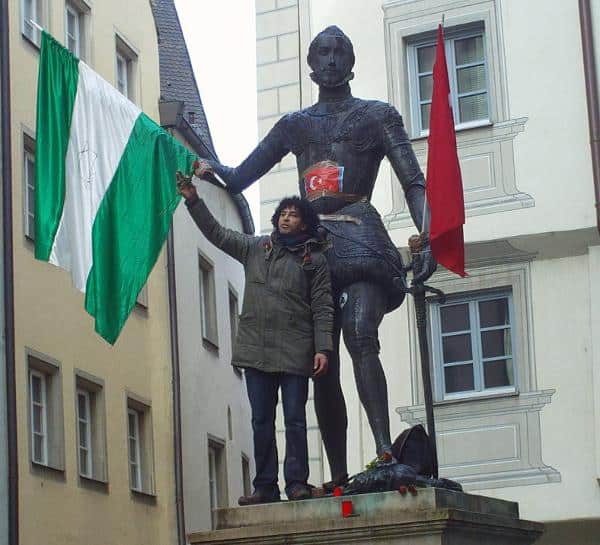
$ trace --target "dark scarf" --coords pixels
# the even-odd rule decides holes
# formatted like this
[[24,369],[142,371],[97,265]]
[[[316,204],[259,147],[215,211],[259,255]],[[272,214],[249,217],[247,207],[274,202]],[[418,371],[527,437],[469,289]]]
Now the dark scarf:
[[304,243],[311,238],[311,234],[303,233],[295,235],[284,234],[277,232],[277,239],[280,244],[285,247],[294,247]]

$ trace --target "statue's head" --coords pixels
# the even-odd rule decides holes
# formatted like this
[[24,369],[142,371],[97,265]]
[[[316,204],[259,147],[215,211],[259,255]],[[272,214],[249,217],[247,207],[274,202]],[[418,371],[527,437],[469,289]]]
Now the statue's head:
[[336,26],[329,26],[319,33],[310,44],[307,59],[309,65],[313,71],[310,75],[312,80],[320,86],[332,88],[342,85],[353,79],[354,75],[352,71],[355,59],[352,43],[340,28]]

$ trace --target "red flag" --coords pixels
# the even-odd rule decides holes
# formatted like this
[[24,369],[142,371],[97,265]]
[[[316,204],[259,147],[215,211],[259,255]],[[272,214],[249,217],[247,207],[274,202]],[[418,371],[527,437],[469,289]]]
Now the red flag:
[[465,222],[464,202],[461,175],[457,152],[453,113],[450,101],[450,88],[444,46],[442,25],[439,25],[435,64],[433,70],[433,86],[428,143],[427,177],[426,190],[431,216],[429,237],[433,255],[437,261],[447,269],[463,277],[467,276],[464,269],[464,249],[463,226]]

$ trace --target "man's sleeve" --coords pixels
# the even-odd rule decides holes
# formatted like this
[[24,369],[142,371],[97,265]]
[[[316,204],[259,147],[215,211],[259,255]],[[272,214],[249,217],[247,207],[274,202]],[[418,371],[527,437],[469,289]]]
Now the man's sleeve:
[[316,269],[311,281],[311,308],[313,317],[314,329],[314,336],[315,352],[318,352],[330,354],[333,349],[333,312],[334,314],[330,274],[325,257],[319,253],[320,259],[316,260]]
[[238,232],[221,226],[211,213],[201,197],[196,196],[191,199],[184,201],[191,216],[201,231],[211,243],[229,255],[243,264],[246,263],[250,246],[252,241],[255,237]]

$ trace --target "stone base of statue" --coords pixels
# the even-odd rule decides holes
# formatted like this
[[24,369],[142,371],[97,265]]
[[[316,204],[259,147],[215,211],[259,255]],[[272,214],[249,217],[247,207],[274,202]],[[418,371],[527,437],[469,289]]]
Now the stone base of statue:
[[426,488],[413,491],[375,493],[351,496],[333,497],[294,502],[285,502],[229,509],[220,509],[217,513],[217,530],[193,533],[189,536],[190,544],[241,545],[316,545],[351,544],[360,545],[522,545],[534,543],[543,533],[543,524],[519,519],[518,503],[440,489]]

